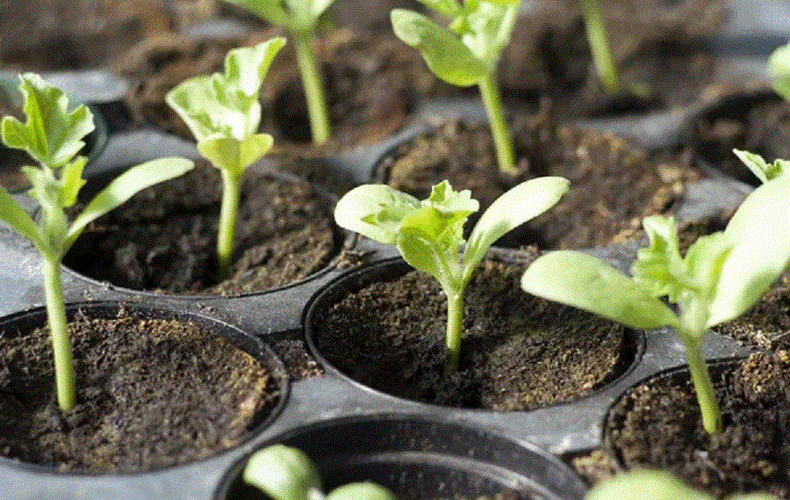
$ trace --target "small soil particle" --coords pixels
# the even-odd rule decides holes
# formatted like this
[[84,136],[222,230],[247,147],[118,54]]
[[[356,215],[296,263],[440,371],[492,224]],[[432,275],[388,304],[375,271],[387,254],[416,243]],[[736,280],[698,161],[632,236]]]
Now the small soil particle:
[[755,353],[744,361],[723,365],[721,369],[713,369],[713,378],[724,421],[724,432],[718,435],[709,435],[703,430],[698,404],[687,373],[680,377],[655,379],[633,389],[614,406],[607,425],[607,433],[614,449],[626,468],[655,467],[670,471],[719,498],[738,492],[768,492],[784,499],[790,498],[790,481],[787,470],[788,454],[790,450],[790,410],[787,403],[790,392],[790,355],[782,350],[773,354]]
[[95,279],[138,290],[150,290],[170,293],[232,295],[258,292],[286,285],[307,277],[327,264],[337,247],[331,214],[330,202],[306,182],[283,178],[249,169],[245,173],[235,239],[235,258],[230,279],[217,283],[215,273],[216,242],[221,194],[220,171],[200,161],[194,170],[181,177],[144,190],[115,211],[91,224],[63,260],[66,266]]
[[526,265],[508,265],[487,261],[473,276],[467,290],[460,370],[451,376],[444,376],[445,347],[446,299],[435,279],[423,273],[413,271],[389,281],[375,283],[347,296],[318,312],[311,322],[318,350],[334,365],[351,378],[378,390],[404,398],[442,405],[500,410],[525,410],[578,399],[612,379],[628,358],[623,328],[586,313],[529,296],[520,289],[519,279]]
[[281,396],[276,379],[268,367],[223,339],[191,323],[172,320],[138,318],[121,309],[116,319],[95,319],[79,315],[68,327],[73,344],[77,382],[77,407],[71,414],[62,414],[55,403],[52,354],[48,328],[42,328],[23,335],[7,331],[0,334],[0,455],[26,462],[54,467],[62,471],[99,473],[145,471],[198,460],[235,446],[250,436],[251,429],[263,420],[274,407]]

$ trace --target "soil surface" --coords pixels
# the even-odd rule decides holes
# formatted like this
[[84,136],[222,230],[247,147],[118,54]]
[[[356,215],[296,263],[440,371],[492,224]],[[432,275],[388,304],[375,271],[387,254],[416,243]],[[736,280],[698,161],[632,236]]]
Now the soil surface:
[[527,264],[509,265],[487,261],[475,273],[467,289],[460,370],[452,376],[444,376],[445,349],[446,299],[435,279],[423,273],[413,271],[392,280],[372,284],[318,311],[311,322],[318,350],[343,373],[365,385],[399,397],[442,405],[499,410],[526,410],[577,399],[593,391],[616,376],[633,358],[621,327],[578,310],[534,298],[521,290],[518,282]]
[[201,459],[237,445],[248,437],[252,428],[263,420],[279,399],[279,388],[275,377],[268,367],[223,339],[190,323],[156,319],[139,319],[121,310],[116,319],[93,319],[82,316],[69,324],[69,334],[73,340],[77,387],[77,406],[72,414],[63,415],[55,404],[52,355],[48,328],[43,328],[22,336],[7,331],[0,336],[0,452],[4,456],[68,471],[99,473],[151,470]]
[[[304,93],[292,43],[287,44],[276,56],[266,76],[261,95],[263,111],[262,130],[273,135],[275,140],[274,154],[296,152],[308,156],[330,156],[358,145],[368,144],[390,136],[404,124],[412,110],[415,90],[424,84],[425,70],[418,63],[419,54],[398,40],[389,28],[352,31],[348,29],[334,30],[314,43],[316,56],[322,65],[333,136],[329,143],[320,147],[312,145]],[[189,77],[223,70],[223,62],[226,52],[234,47],[251,45],[282,34],[281,30],[273,29],[268,31],[255,33],[248,38],[223,41],[195,41],[178,35],[150,38],[143,41],[122,60],[120,71],[134,82],[128,98],[129,105],[139,116],[161,128],[191,139],[191,135],[183,123],[164,102],[165,93]]]
[[496,198],[521,181],[548,175],[563,176],[571,181],[570,190],[547,212],[501,239],[496,245],[512,247],[535,244],[544,249],[584,248],[611,244],[631,237],[640,230],[643,216],[657,214],[671,215],[682,199],[686,182],[698,178],[699,174],[692,168],[689,155],[682,153],[649,154],[611,135],[554,124],[545,111],[528,118],[516,120],[513,125],[518,174],[513,176],[499,172],[493,143],[487,126],[467,124],[459,121],[448,122],[429,134],[418,137],[400,147],[380,164],[378,175],[392,186],[422,199],[429,197],[431,186],[446,178],[455,190],[470,189],[472,197],[480,202],[479,216]]
[[670,471],[720,498],[736,492],[765,491],[785,499],[790,498],[790,482],[787,467],[790,444],[790,411],[786,402],[790,396],[790,356],[787,351],[781,350],[773,354],[758,353],[723,370],[713,370],[713,379],[723,416],[724,432],[719,435],[708,435],[703,429],[698,404],[687,373],[677,380],[654,380],[633,390],[617,403],[607,425],[607,432],[616,451],[627,468],[656,467]]
[[217,283],[215,276],[216,239],[221,195],[221,182],[218,170],[200,161],[195,169],[181,177],[144,190],[118,209],[90,225],[63,260],[65,265],[92,278],[128,288],[171,293],[233,295],[258,292],[286,285],[304,278],[326,266],[338,245],[335,240],[330,201],[306,182],[281,178],[250,168],[245,174],[235,240],[235,256],[231,279]]
[[755,306],[747,312],[734,320],[714,327],[717,332],[734,338],[751,346],[769,350],[790,350],[790,273],[785,272],[779,279],[773,288],[767,292]]
[[715,168],[734,178],[756,186],[761,183],[751,172],[732,152],[733,147],[759,154],[772,163],[776,158],[790,159],[790,105],[772,92],[764,92],[741,93],[725,96],[718,100],[692,122],[690,131],[691,139],[699,155]]

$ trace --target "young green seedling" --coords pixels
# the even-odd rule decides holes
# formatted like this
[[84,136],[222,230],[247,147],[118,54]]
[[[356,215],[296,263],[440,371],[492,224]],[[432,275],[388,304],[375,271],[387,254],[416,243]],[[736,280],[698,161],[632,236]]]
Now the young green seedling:
[[395,9],[391,12],[391,20],[395,34],[406,44],[419,50],[431,71],[439,78],[453,85],[464,87],[477,85],[487,112],[496,149],[500,171],[515,172],[515,154],[511,135],[504,117],[496,74],[496,68],[501,52],[509,42],[519,8],[520,0],[465,0],[461,6],[456,0],[420,0],[424,5],[453,20],[447,29],[439,26],[425,16],[409,10]]
[[311,459],[299,449],[280,444],[267,447],[253,454],[247,463],[243,473],[244,481],[256,487],[274,500],[397,500],[395,496],[384,487],[368,482],[347,484],[339,487],[327,494],[323,492],[321,479]]
[[599,0],[580,0],[588,41],[601,84],[608,93],[614,94],[620,91],[620,79],[618,70],[614,61],[604,20],[601,11]]
[[87,107],[82,105],[70,111],[68,101],[61,91],[51,86],[35,74],[23,74],[21,78],[20,90],[24,98],[24,112],[28,120],[24,123],[12,117],[5,117],[0,124],[1,139],[9,147],[24,150],[39,164],[38,168],[30,166],[21,168],[32,184],[29,195],[40,203],[40,217],[37,224],[4,189],[0,188],[0,218],[35,245],[43,259],[47,315],[53,346],[57,397],[60,410],[70,412],[76,404],[73,358],[67,325],[61,281],[60,266],[61,259],[90,222],[120,205],[140,190],[159,182],[179,176],[193,167],[192,162],[183,159],[171,158],[153,161],[131,168],[119,176],[89,202],[69,225],[65,210],[75,204],[78,193],[85,182],[81,177],[87,159],[77,155],[84,145],[83,138],[94,129],[93,117]]
[[[630,278],[592,256],[575,252],[559,251],[538,258],[527,270],[522,279],[522,288],[532,294],[589,311],[637,329],[651,329],[668,326],[676,332],[685,346],[689,369],[701,411],[704,428],[710,434],[722,431],[721,414],[702,352],[702,343],[708,328],[737,317],[753,305],[785,269],[790,259],[790,212],[787,208],[787,200],[790,196],[790,176],[780,176],[756,189],[740,206],[724,231],[699,238],[689,249],[685,257],[681,257],[674,219],[657,216],[644,218],[643,224],[650,239],[649,247],[639,250]],[[665,297],[677,306],[677,314],[658,298]]]
[[319,145],[325,144],[332,134],[325,94],[323,78],[311,46],[311,41],[315,35],[317,25],[320,17],[335,0],[225,0],[227,1],[242,6],[273,25],[283,26],[294,41],[297,59],[307,102],[309,120],[313,142]]
[[240,48],[229,51],[225,59],[225,71],[207,76],[200,76],[184,81],[166,94],[166,102],[184,121],[197,140],[197,147],[201,154],[221,171],[223,187],[217,247],[217,273],[220,280],[229,277],[233,254],[233,241],[241,193],[242,176],[245,169],[261,159],[272,147],[273,139],[269,134],[257,133],[261,118],[261,108],[258,98],[264,79],[273,58],[286,42],[284,38],[276,37],[253,47]]
[[468,190],[455,192],[446,180],[432,187],[431,197],[422,201],[385,185],[366,185],[355,188],[342,197],[335,208],[335,219],[340,226],[357,232],[379,242],[396,246],[405,260],[412,266],[436,278],[448,300],[448,317],[446,329],[446,342],[449,355],[444,369],[448,374],[457,371],[459,363],[464,292],[474,270],[481,261],[492,244],[503,235],[552,207],[567,190],[570,182],[560,177],[543,177],[521,183],[498,198],[483,214],[473,229],[462,252],[464,223],[471,214],[479,209],[479,203],[471,198]]
[[[585,497],[585,500],[714,500],[713,496],[698,491],[689,487],[672,475],[664,471],[648,470],[638,470],[623,474],[619,474],[595,485]],[[728,495],[725,500],[779,500],[774,495],[762,493]]]

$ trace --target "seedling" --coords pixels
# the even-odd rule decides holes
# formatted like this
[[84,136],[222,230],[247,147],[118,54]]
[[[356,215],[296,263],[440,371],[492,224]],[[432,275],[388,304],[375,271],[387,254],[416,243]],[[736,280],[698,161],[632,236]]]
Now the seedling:
[[[689,487],[672,475],[666,472],[653,470],[638,470],[614,476],[595,485],[585,497],[585,500],[714,500],[713,496],[698,491]],[[728,495],[725,500],[779,500],[774,495],[762,493]]]
[[0,124],[1,139],[7,147],[25,150],[38,163],[38,167],[26,166],[21,169],[33,185],[28,194],[40,204],[40,219],[35,222],[4,189],[0,188],[0,218],[35,245],[44,260],[44,283],[48,323],[52,339],[57,396],[60,409],[65,412],[71,411],[76,403],[73,356],[69,337],[61,281],[60,263],[63,256],[90,222],[120,205],[140,190],[155,184],[181,175],[193,167],[192,161],[175,158],[156,160],[131,168],[119,176],[89,202],[69,225],[65,210],[74,205],[79,191],[86,182],[81,178],[87,159],[78,153],[84,145],[83,139],[94,129],[93,116],[84,104],[70,111],[68,101],[61,91],[51,86],[37,75],[29,73],[21,76],[20,91],[24,98],[25,124],[13,117],[5,117]]
[[432,187],[431,197],[422,201],[385,185],[366,185],[355,188],[342,197],[335,208],[335,219],[340,226],[357,232],[379,242],[396,246],[407,263],[437,279],[448,300],[448,317],[446,331],[448,357],[444,372],[448,374],[457,371],[459,364],[464,291],[475,269],[495,241],[508,232],[552,207],[567,190],[570,182],[560,177],[542,177],[523,182],[500,196],[483,214],[473,229],[464,248],[463,227],[468,217],[479,209],[479,203],[472,199],[468,190],[455,192],[446,180]]
[[[721,415],[702,351],[702,344],[708,328],[737,317],[753,305],[783,271],[790,260],[790,212],[787,208],[787,200],[790,196],[790,176],[780,176],[756,189],[740,206],[724,231],[701,237],[681,257],[674,219],[658,216],[646,217],[642,223],[650,239],[650,246],[639,251],[630,278],[594,257],[577,252],[559,251],[538,258],[527,270],[522,279],[522,288],[532,294],[589,311],[637,329],[652,329],[667,326],[675,331],[683,343],[705,430],[713,435],[722,431]],[[665,297],[677,306],[677,313],[658,298]]]
[[243,473],[243,480],[256,487],[274,500],[397,500],[393,493],[383,487],[370,482],[354,483],[341,486],[327,494],[323,492],[321,479],[312,461],[305,453],[298,449],[279,444],[267,447],[253,454],[247,463]]
[[332,134],[325,94],[323,78],[318,66],[315,55],[311,47],[311,41],[315,35],[317,25],[320,17],[335,0],[225,0],[241,6],[273,25],[282,26],[289,34],[294,41],[297,60],[305,93],[313,142],[318,145],[324,145]]
[[167,93],[166,102],[184,121],[196,139],[199,152],[215,167],[221,171],[223,186],[217,247],[217,273],[220,280],[229,277],[233,254],[233,241],[241,194],[242,175],[247,168],[262,158],[273,146],[273,138],[269,134],[257,133],[261,118],[261,107],[258,96],[266,74],[273,58],[286,42],[283,37],[275,37],[256,46],[231,50],[226,54],[224,73],[215,73],[209,76],[199,76],[186,80]]
[[463,6],[455,0],[419,0],[425,5],[452,20],[448,28],[442,28],[425,16],[409,10],[395,9],[391,12],[391,20],[395,34],[406,44],[419,50],[431,71],[439,78],[453,85],[464,87],[477,85],[487,112],[496,149],[499,167],[502,172],[515,173],[515,155],[512,138],[504,116],[496,73],[496,68],[501,52],[509,42],[521,0],[463,0]]
[[588,41],[601,84],[608,93],[615,94],[620,91],[620,76],[614,61],[604,20],[601,11],[599,0],[580,0]]
[[760,155],[746,151],[734,149],[733,152],[755,175],[760,181],[764,183],[790,171],[790,161],[782,159],[777,159],[772,163],[768,163]]

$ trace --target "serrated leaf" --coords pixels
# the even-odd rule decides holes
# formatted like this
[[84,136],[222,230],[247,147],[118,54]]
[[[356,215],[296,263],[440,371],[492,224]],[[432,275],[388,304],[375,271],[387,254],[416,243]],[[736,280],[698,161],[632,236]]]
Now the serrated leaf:
[[209,139],[198,142],[197,147],[202,156],[218,168],[226,169],[237,175],[241,175],[245,169],[260,160],[271,148],[273,144],[273,138],[268,134],[257,134],[245,137],[242,141],[233,138],[223,138]]
[[790,176],[785,175],[769,181],[755,189],[740,206],[733,216],[724,232],[733,247],[722,267],[715,298],[711,304],[708,326],[712,326],[739,316],[753,305],[787,267],[790,260],[790,212],[787,202],[790,197]]
[[495,200],[483,214],[470,235],[463,257],[463,266],[467,269],[473,269],[482,259],[490,247],[503,235],[554,206],[567,191],[569,187],[569,181],[560,177],[541,177],[521,183],[508,191]]
[[736,149],[733,149],[733,153],[749,168],[760,181],[764,183],[781,175],[786,171],[790,170],[790,163],[788,160],[778,159],[771,164],[767,162],[758,154]]
[[422,201],[423,206],[434,208],[439,211],[446,214],[452,214],[465,213],[464,217],[479,210],[479,201],[471,199],[471,190],[455,191],[446,179],[438,184],[432,186],[431,193],[427,200]]
[[28,238],[32,242],[40,249],[43,243],[40,237],[38,228],[33,220],[9,194],[4,188],[0,187],[0,219],[7,223],[11,228],[24,237]]
[[84,104],[69,112],[69,101],[60,90],[52,86],[35,74],[27,73],[21,76],[20,91],[24,97],[24,109],[27,119],[24,124],[13,117],[5,117],[0,124],[0,131],[4,143],[10,147],[27,151],[33,159],[48,168],[56,169],[72,159],[82,148],[85,144],[82,139],[94,130],[93,116]]
[[643,218],[643,226],[650,240],[649,246],[638,251],[636,260],[632,267],[632,274],[635,281],[639,282],[653,293],[656,297],[667,296],[671,302],[678,302],[679,298],[688,285],[687,280],[687,268],[680,254],[676,225],[673,217],[652,216]]
[[527,292],[543,298],[579,308],[618,322],[635,329],[652,329],[664,326],[678,326],[678,319],[666,305],[652,295],[650,290],[596,258],[579,252],[558,251],[539,257],[529,266],[522,277],[521,286]]
[[389,490],[379,485],[368,482],[362,483],[354,483],[341,486],[335,489],[326,496],[326,500],[397,500],[397,497]]
[[192,169],[194,165],[192,161],[180,158],[165,158],[147,162],[131,168],[117,177],[106,187],[93,198],[71,224],[67,232],[64,252],[68,250],[85,227],[92,221],[119,206],[141,190],[160,182],[180,176]]
[[321,490],[321,479],[312,461],[305,453],[298,449],[280,444],[276,444],[260,450],[253,454],[248,461],[243,472],[243,478],[245,482],[256,487],[274,500],[307,500],[315,497],[310,494],[311,490]]
[[403,218],[421,207],[420,201],[413,197],[385,185],[363,185],[355,188],[344,195],[338,202],[334,211],[334,216],[337,224],[346,229],[357,232],[375,241],[387,244],[396,244],[398,229]]
[[459,249],[463,241],[463,224],[467,219],[470,212],[466,210],[456,211],[441,211],[429,205],[413,211],[404,217],[400,223],[399,230],[404,236],[421,238],[430,242],[440,253],[451,255],[453,260],[457,259]]
[[454,85],[463,87],[477,84],[484,77],[489,73],[489,69],[485,62],[477,58],[468,47],[451,32],[438,26],[425,16],[414,12],[402,9],[392,9],[390,16],[395,34],[406,44],[419,50],[431,71],[439,78]]

